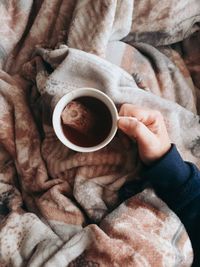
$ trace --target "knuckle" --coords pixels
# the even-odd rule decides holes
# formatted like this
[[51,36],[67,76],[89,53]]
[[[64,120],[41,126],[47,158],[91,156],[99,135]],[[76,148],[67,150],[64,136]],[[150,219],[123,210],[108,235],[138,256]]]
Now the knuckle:
[[123,106],[124,109],[126,110],[130,108],[131,104],[127,103],[124,103]]
[[119,114],[123,114],[126,109],[126,105],[128,104],[122,104],[120,108]]
[[119,115],[123,115],[127,113],[130,109],[132,105],[128,103],[124,103],[123,105],[122,103],[119,113]]

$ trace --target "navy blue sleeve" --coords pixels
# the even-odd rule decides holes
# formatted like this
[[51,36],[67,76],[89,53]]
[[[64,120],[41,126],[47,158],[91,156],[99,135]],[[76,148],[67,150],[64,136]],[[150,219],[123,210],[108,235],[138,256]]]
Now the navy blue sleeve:
[[193,247],[194,253],[194,262],[192,266],[200,266],[200,172],[194,164],[188,162],[184,162],[177,150],[175,145],[172,144],[171,148],[167,154],[165,155],[155,163],[149,167],[145,167],[141,177],[147,178],[151,183],[158,195],[179,217],[183,224],[184,224],[190,238]]

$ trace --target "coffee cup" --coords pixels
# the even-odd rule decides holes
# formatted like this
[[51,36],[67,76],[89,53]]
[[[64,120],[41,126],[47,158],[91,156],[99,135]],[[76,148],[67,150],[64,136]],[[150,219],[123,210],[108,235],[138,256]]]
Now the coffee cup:
[[[116,133],[117,129],[118,112],[114,103],[111,98],[101,91],[97,89],[91,88],[81,88],[71,91],[66,94],[59,100],[54,109],[52,121],[54,130],[58,138],[64,145],[73,150],[79,152],[93,152],[98,150],[104,147],[112,140]],[[61,116],[66,106],[73,101],[82,101],[86,106],[88,105],[91,109],[92,113],[96,114],[94,120],[96,119],[96,124],[94,124],[94,130],[92,135],[82,135],[75,130],[69,127],[67,129],[63,124]]]

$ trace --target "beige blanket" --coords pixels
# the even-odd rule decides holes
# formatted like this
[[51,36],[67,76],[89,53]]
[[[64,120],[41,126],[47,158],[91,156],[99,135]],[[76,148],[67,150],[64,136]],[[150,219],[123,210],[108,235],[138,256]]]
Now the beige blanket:
[[[94,87],[105,92],[118,104],[126,102],[158,109],[163,113],[171,139],[177,146],[184,159],[192,161],[200,167],[200,129],[197,100],[198,79],[196,79],[199,68],[192,69],[191,62],[195,55],[194,50],[191,58],[188,44],[190,39],[178,44],[174,47],[161,47],[157,49],[148,44],[136,43],[132,46],[118,40],[133,32],[132,14],[137,18],[139,10],[139,1],[125,0],[87,0],[67,1],[63,0],[41,1],[6,0],[0,2],[0,12],[2,19],[0,26],[0,168],[0,266],[80,266],[151,266],[156,267],[191,266],[193,255],[191,245],[185,229],[176,215],[149,188],[121,203],[119,197],[118,190],[127,182],[138,183],[140,167],[136,145],[119,132],[107,147],[99,151],[91,153],[77,153],[63,146],[54,134],[51,119],[53,109],[59,98],[69,91],[82,87]],[[189,17],[197,9],[198,1],[192,1],[194,10],[187,13]],[[191,23],[191,30],[187,35],[189,39],[194,31]],[[148,1],[142,1],[150,10],[155,8],[148,5]],[[181,0],[177,8],[184,5],[185,1]],[[188,53],[181,53],[183,45]],[[199,39],[195,38],[196,42],[197,52]],[[146,24],[150,16],[146,16]],[[133,37],[129,43],[135,42]],[[167,2],[174,4],[173,0]]]

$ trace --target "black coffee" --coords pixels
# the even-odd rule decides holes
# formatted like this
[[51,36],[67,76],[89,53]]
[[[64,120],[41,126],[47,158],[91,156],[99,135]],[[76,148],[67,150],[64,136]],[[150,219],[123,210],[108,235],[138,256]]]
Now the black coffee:
[[69,141],[78,146],[85,147],[90,147],[95,146],[99,144],[106,139],[110,132],[112,127],[112,117],[110,112],[108,108],[103,102],[98,99],[94,97],[87,96],[83,96],[75,99],[72,101],[76,101],[82,104],[89,110],[90,110],[94,117],[94,122],[92,128],[90,132],[86,134],[84,134],[69,126],[62,123],[62,126],[64,134]]

